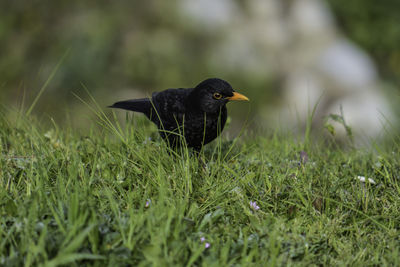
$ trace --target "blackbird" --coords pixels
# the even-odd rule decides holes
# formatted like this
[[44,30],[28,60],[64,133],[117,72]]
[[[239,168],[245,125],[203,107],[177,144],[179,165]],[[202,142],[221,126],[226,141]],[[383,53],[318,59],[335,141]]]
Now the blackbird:
[[187,88],[169,89],[159,92],[154,92],[151,98],[133,99],[114,103],[110,108],[118,108],[143,113],[158,127],[160,135],[171,146],[176,148],[185,142],[187,146],[193,148],[198,151],[206,144],[215,139],[222,131],[226,122],[227,116],[227,111],[226,104],[232,100],[249,100],[247,97],[234,91],[230,84],[222,79],[215,78],[211,78],[203,81],[193,88]]

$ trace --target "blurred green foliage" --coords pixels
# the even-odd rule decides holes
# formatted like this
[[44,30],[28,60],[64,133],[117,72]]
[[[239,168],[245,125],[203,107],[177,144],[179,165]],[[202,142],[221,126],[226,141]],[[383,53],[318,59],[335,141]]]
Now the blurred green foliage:
[[107,96],[115,92],[114,88],[139,88],[151,91],[164,89],[173,86],[191,87],[194,81],[200,81],[208,77],[222,76],[226,79],[241,80],[237,75],[220,71],[210,66],[207,59],[210,47],[221,38],[212,33],[204,32],[187,22],[176,7],[176,1],[85,1],[0,1],[0,75],[1,98],[20,100],[25,92],[28,99],[33,98],[47,79],[59,60],[68,50],[69,54],[41,100],[39,109],[57,113],[61,106],[75,99],[71,92],[82,91],[82,83],[95,95]]
[[[44,112],[63,119],[66,109],[71,111],[79,108],[80,103],[71,92],[83,95],[83,83],[100,103],[106,105],[113,101],[109,98],[118,89],[134,89],[154,91],[176,86],[189,87],[208,77],[220,77],[228,80],[237,88],[244,88],[246,93],[252,100],[253,107],[266,101],[274,102],[278,96],[276,88],[279,77],[257,77],[216,67],[212,62],[210,52],[218,42],[224,39],[224,32],[206,31],[181,14],[177,5],[177,0],[169,1],[156,0],[146,1],[135,0],[131,1],[79,1],[23,0],[7,1],[0,1],[0,97],[5,105],[10,106],[25,99],[26,105],[31,102],[65,53],[69,51],[68,55],[35,109],[36,112]],[[396,84],[400,85],[400,53],[399,2],[394,0],[383,0],[378,4],[370,0],[328,0],[336,13],[340,23],[347,33],[374,56],[384,77]],[[263,88],[262,94],[258,88]]]
[[[165,5],[160,1],[156,4],[140,1],[116,1],[111,3],[107,1],[94,2],[68,1],[2,1],[0,6],[1,30],[1,51],[8,54],[2,56],[0,70],[2,74],[2,86],[9,92],[13,88],[23,87],[30,91],[39,88],[57,62],[67,49],[71,50],[68,59],[52,84],[53,91],[58,97],[69,98],[73,95],[68,92],[83,83],[94,90],[117,87],[126,86],[133,81],[146,86],[153,86],[155,81],[159,82],[174,73],[174,61],[164,49],[158,50],[157,54],[151,53],[155,46],[164,47],[158,38],[163,32],[163,28],[175,22],[167,16],[160,16],[164,12],[173,15],[174,6],[172,1]],[[168,71],[160,71],[168,67]]]

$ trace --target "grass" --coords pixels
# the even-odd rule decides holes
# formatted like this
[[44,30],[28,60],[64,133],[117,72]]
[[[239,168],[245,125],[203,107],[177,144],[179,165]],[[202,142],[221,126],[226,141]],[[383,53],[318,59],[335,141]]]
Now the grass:
[[[309,140],[306,146],[291,135],[274,134],[267,137],[243,138],[238,142],[220,139],[207,146],[200,161],[187,150],[179,155],[173,155],[144,120],[127,118],[127,127],[122,127],[98,113],[101,127],[94,126],[84,135],[70,128],[61,130],[56,124],[46,128],[29,116],[22,115],[15,121],[8,121],[4,114],[0,115],[0,265],[7,266],[125,266],[129,265],[180,266],[213,266],[252,265],[278,266],[287,265],[372,266],[400,266],[400,144],[394,141],[391,147],[359,150],[339,148],[332,144]],[[355,178],[360,175],[373,178],[376,184],[363,183]],[[257,210],[249,202],[256,202]]]

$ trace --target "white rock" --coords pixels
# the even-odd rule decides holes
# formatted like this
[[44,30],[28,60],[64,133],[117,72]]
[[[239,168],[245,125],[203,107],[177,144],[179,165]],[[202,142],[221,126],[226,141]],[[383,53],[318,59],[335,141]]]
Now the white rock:
[[334,42],[329,46],[324,51],[317,60],[316,66],[329,82],[336,83],[337,88],[342,88],[342,90],[351,91],[361,91],[377,82],[377,72],[369,56],[358,47],[346,40],[342,38]]
[[231,22],[236,10],[236,6],[233,1],[225,0],[220,0],[216,1],[212,0],[185,0],[181,2],[181,6],[183,13],[189,17],[192,21],[206,27],[216,28],[228,25]]

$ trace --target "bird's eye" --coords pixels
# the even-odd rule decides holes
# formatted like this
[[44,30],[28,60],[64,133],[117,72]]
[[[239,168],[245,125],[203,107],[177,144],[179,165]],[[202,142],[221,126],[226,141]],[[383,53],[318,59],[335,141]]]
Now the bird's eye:
[[214,93],[213,96],[213,98],[218,100],[222,98],[222,95],[219,93]]

